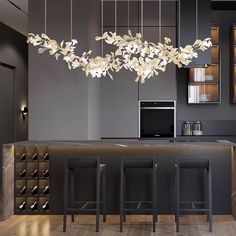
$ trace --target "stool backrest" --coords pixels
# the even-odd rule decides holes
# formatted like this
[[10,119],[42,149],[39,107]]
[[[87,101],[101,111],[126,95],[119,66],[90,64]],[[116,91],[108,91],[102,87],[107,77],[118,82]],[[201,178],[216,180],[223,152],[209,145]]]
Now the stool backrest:
[[155,162],[154,158],[145,157],[141,158],[131,157],[125,157],[124,159],[123,157],[121,164],[123,167],[124,168],[154,168]]
[[209,169],[211,164],[210,163],[210,159],[206,158],[187,158],[185,159],[180,159],[178,162],[179,169],[180,168],[200,168],[205,169],[203,168]]
[[100,164],[100,160],[99,158],[95,158],[91,157],[86,158],[74,157],[76,158],[72,158],[66,159],[65,167],[69,169],[96,169]]

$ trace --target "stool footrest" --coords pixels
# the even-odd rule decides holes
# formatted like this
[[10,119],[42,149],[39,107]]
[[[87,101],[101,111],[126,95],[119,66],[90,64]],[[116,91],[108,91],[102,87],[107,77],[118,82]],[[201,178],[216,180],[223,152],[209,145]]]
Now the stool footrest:
[[[153,211],[152,207],[153,203],[152,201],[125,201],[123,204],[127,206],[122,210],[124,210],[124,212],[151,212]],[[150,207],[147,207],[147,205],[150,205]],[[131,206],[128,206],[126,205],[130,205]]]
[[208,212],[211,210],[204,208],[198,208],[190,209],[182,208],[180,209],[179,210],[179,211],[184,212]]
[[[71,207],[67,208],[67,212],[71,212],[74,211],[78,212],[89,211],[95,212],[96,211],[96,207],[93,208],[91,208],[91,205],[95,205],[96,206],[96,201],[74,201],[75,206],[77,204],[81,204],[81,206],[75,207]],[[101,202],[100,200],[100,204],[103,204],[102,200]],[[87,207],[89,207],[90,205],[90,208]]]
[[205,201],[180,201],[180,205],[188,205],[185,207],[182,206],[181,210],[182,209],[194,210],[197,209],[195,210],[200,209],[209,209],[205,207],[200,207],[199,209],[199,206],[202,206],[208,203]]
[[67,213],[75,212],[79,212],[77,213],[82,212],[96,212],[96,209],[94,208],[88,208],[90,209],[86,208],[82,209],[83,208],[67,208]]

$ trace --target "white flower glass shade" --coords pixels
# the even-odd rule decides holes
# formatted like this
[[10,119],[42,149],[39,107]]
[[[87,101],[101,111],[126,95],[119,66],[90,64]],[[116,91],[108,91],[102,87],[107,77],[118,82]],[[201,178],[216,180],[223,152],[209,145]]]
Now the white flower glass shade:
[[79,67],[86,73],[86,76],[99,77],[97,78],[108,75],[112,78],[111,72],[119,72],[122,68],[132,71],[135,71],[137,75],[135,81],[143,83],[148,79],[159,73],[159,71],[165,71],[167,64],[172,63],[176,64],[179,68],[188,65],[193,59],[198,57],[197,51],[204,51],[213,45],[212,44],[210,38],[202,40],[197,39],[193,45],[187,45],[184,47],[176,48],[171,45],[171,40],[168,38],[164,38],[164,43],[159,42],[156,44],[142,40],[142,35],[138,32],[134,37],[131,32],[130,30],[128,34],[123,36],[110,32],[106,32],[100,37],[96,37],[96,40],[103,40],[108,44],[115,46],[115,51],[108,54],[102,57],[98,56],[94,58],[90,57],[92,51],[85,52],[80,56],[75,55],[77,40],[73,39],[69,42],[62,41],[59,45],[55,40],[49,38],[46,34],[41,34],[41,35],[30,33],[29,32],[27,42],[39,47],[38,51],[40,54],[49,51],[49,54],[55,56],[56,60],[60,57],[67,62],[69,69],[75,69]]

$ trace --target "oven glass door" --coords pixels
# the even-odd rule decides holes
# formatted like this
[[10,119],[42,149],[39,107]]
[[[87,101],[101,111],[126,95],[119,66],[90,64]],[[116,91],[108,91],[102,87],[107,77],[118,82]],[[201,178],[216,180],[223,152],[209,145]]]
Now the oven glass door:
[[141,138],[162,137],[174,137],[174,109],[166,109],[160,108],[158,109],[152,108],[141,109],[140,112],[140,136]]

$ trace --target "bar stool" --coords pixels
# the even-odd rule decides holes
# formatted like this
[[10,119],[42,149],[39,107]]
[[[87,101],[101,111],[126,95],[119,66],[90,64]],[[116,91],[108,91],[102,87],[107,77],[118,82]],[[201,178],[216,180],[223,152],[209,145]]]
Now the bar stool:
[[[203,212],[207,213],[207,220],[209,224],[209,232],[212,232],[212,176],[211,163],[210,159],[204,158],[185,158],[187,159],[182,159],[178,161],[179,162],[175,164],[176,170],[176,223],[176,232],[179,232],[179,221],[180,213],[182,212],[186,213],[197,212]],[[205,170],[207,173],[207,181],[206,178],[203,180],[206,181],[208,186],[207,191],[207,201],[203,200],[204,201],[181,201],[180,196],[180,171],[184,169],[189,169],[194,170],[192,169]],[[204,183],[205,186],[205,182]]]
[[[106,164],[100,164],[100,158],[70,158],[65,161],[64,191],[64,207],[63,228],[63,232],[66,232],[66,221],[67,213],[71,214],[71,221],[74,222],[74,214],[84,212],[96,212],[96,232],[99,232],[99,224],[100,208],[100,204],[102,204],[103,210],[103,222],[106,222]],[[74,173],[75,171],[84,170],[88,170],[90,169],[96,171],[96,201],[75,201],[75,186],[74,182],[75,178]],[[69,207],[68,200],[68,186],[70,183],[70,197],[69,202],[70,200],[71,207]],[[100,201],[101,187],[102,189],[102,201]],[[91,208],[92,205],[95,205],[95,207]],[[102,184],[100,183],[102,178]],[[77,208],[76,205],[80,205]]]
[[[123,230],[123,224],[126,220],[126,214],[129,213],[151,213],[153,216],[153,232],[155,232],[155,224],[157,220],[157,209],[156,202],[157,196],[156,198],[157,190],[157,165],[154,158],[134,158],[131,157],[127,158],[123,158],[121,161],[121,169],[120,190],[120,232],[124,231]],[[127,201],[126,198],[126,176],[128,169],[132,169],[136,171],[138,171],[141,169],[150,169],[152,172],[152,201]],[[136,208],[132,207],[129,207],[128,204],[131,204],[136,205]],[[151,207],[141,207],[144,205],[151,205]]]

